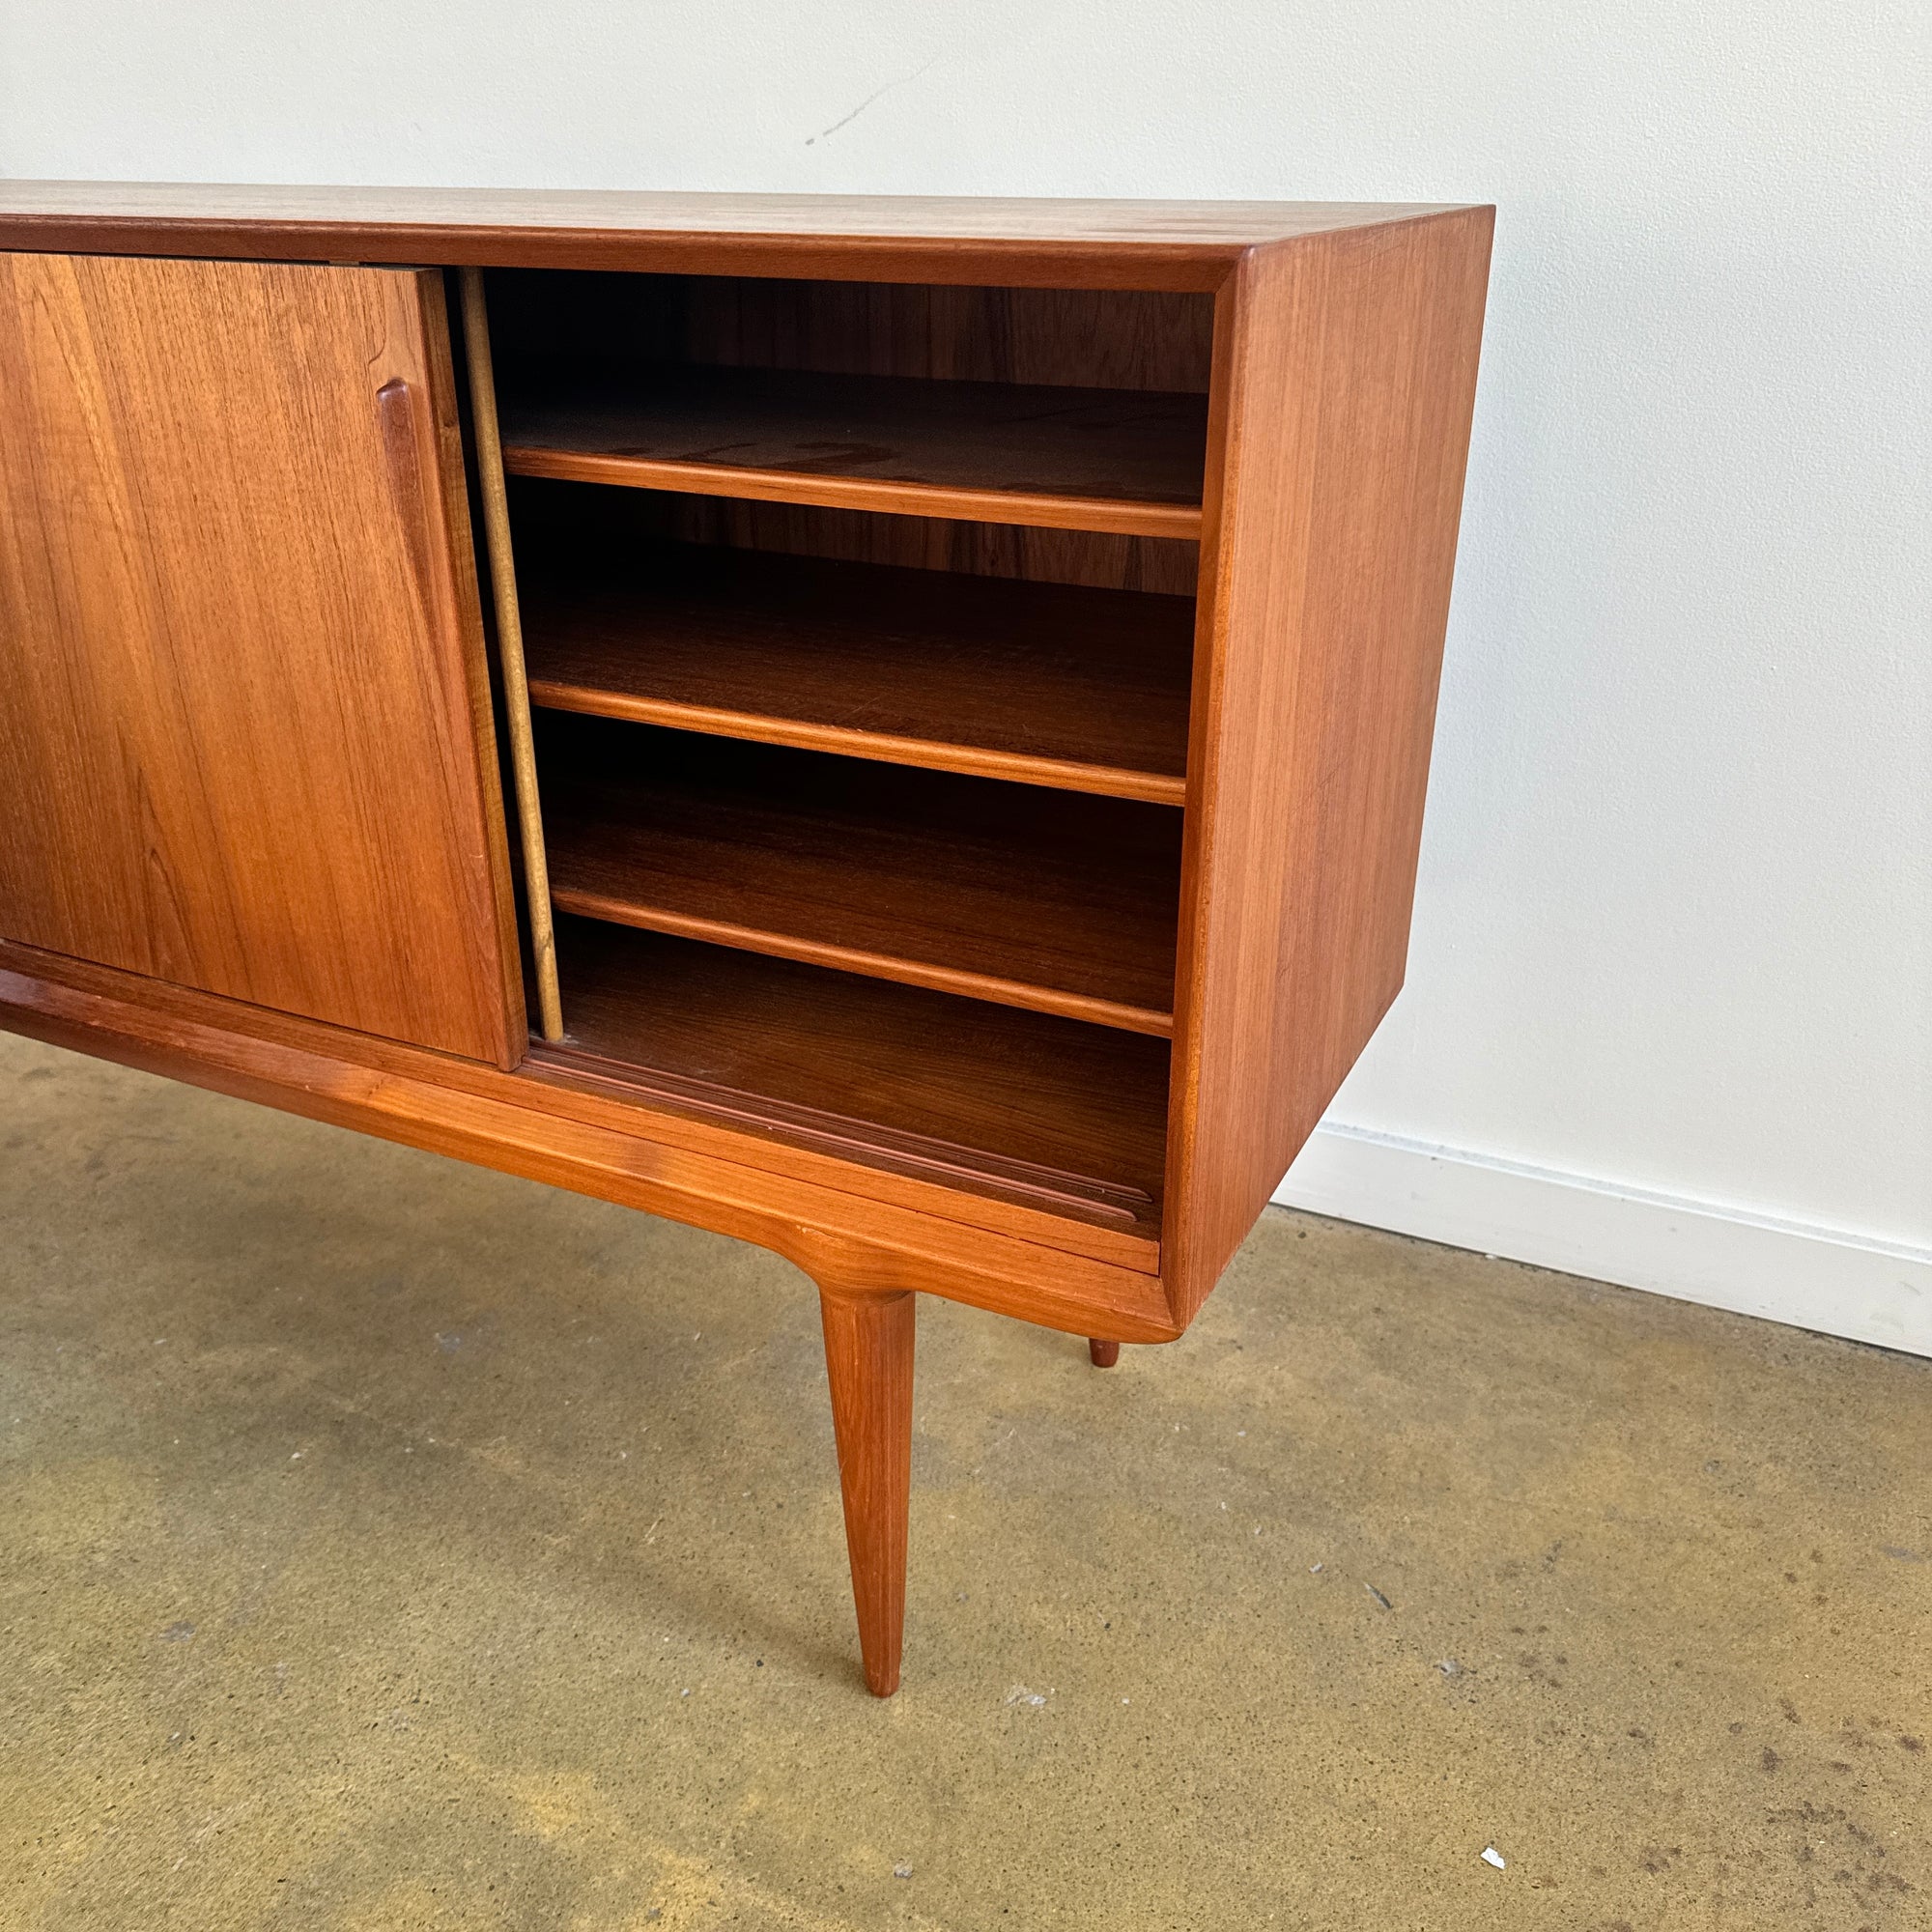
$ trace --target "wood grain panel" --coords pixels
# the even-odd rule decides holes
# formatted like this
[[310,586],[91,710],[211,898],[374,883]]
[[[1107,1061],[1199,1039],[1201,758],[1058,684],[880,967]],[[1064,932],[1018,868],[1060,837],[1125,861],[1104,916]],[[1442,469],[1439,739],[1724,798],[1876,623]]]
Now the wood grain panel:
[[1389,223],[1430,212],[1424,205],[725,194],[624,191],[14,181],[0,184],[0,247],[160,254],[764,275],[1070,288],[1215,290],[1247,248],[1289,237]]
[[1168,809],[625,725],[554,718],[539,740],[546,771],[552,895],[558,909],[1163,1037],[1171,1032],[1181,818]]
[[1482,324],[1492,211],[1472,209],[1380,230],[1319,237],[1254,252],[1221,301],[1215,477],[1208,498],[1209,554],[1197,656],[1170,1169],[1176,1199],[1165,1271],[1178,1321],[1189,1320],[1250,1227],[1402,984]]
[[525,543],[520,555],[533,696],[544,706],[1031,783],[1179,805],[1184,799],[1187,712],[1194,610],[1191,600],[686,545],[629,544],[616,554],[595,542]]
[[0,932],[32,944],[370,1032],[508,1064],[523,1050],[521,990],[440,276],[375,269],[0,255]]
[[1199,536],[1206,403],[1194,395],[747,369],[695,368],[672,364],[588,379],[577,376],[513,387],[505,371],[499,392],[506,468],[515,474],[701,494],[1188,539]]

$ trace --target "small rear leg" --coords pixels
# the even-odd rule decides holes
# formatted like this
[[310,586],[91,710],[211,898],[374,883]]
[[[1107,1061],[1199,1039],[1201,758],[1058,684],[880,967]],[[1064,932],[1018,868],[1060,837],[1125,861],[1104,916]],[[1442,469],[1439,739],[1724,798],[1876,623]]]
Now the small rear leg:
[[1111,1368],[1118,1363],[1121,1346],[1120,1342],[1090,1338],[1089,1345],[1090,1358],[1094,1367],[1101,1369]]

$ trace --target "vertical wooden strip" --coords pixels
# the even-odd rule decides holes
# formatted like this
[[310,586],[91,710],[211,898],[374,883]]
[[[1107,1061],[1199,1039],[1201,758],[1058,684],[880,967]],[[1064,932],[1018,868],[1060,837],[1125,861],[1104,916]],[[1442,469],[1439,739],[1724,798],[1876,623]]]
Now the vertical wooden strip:
[[849,1555],[865,1678],[874,1696],[893,1695],[899,1684],[908,1537],[915,1311],[913,1293],[849,1293],[821,1288],[821,1308]]
[[504,678],[507,719],[538,989],[541,1028],[546,1041],[560,1041],[563,1034],[553,919],[519,603],[517,591],[482,271],[474,267],[461,270],[463,322],[499,650]]

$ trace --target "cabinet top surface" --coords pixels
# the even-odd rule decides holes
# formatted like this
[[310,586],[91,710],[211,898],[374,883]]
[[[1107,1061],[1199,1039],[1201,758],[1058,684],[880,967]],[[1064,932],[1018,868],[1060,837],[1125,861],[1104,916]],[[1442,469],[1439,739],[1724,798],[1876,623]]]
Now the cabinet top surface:
[[592,189],[520,189],[27,181],[0,181],[0,248],[141,253],[291,254],[357,259],[652,268],[681,257],[813,249],[830,259],[958,256],[961,269],[1052,255],[1222,269],[1248,248],[1338,230],[1379,226],[1449,212],[1450,205],[1413,204],[679,193]]

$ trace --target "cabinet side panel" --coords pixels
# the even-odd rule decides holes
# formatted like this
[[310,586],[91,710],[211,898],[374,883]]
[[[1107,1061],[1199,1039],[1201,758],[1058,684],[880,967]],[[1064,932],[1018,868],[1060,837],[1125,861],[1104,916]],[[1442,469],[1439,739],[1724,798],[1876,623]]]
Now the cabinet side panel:
[[1210,504],[1190,753],[1190,823],[1177,1028],[1166,1280],[1178,1320],[1192,1318],[1398,992],[1404,974],[1435,699],[1455,553],[1487,279],[1492,211],[1477,208],[1362,233],[1309,238],[1251,252],[1225,293],[1217,379],[1225,436],[1218,515]]
[[481,627],[455,540],[464,512],[451,472],[449,378],[434,274],[304,265],[15,255],[0,257],[0,933],[49,949],[368,1032],[505,1064],[522,1049],[519,993],[510,980],[502,832],[481,712]]

